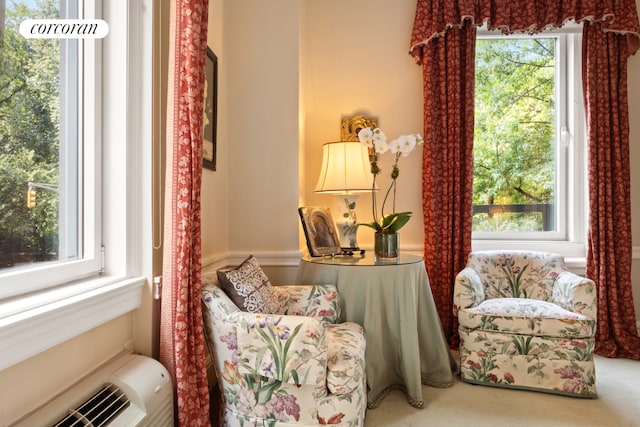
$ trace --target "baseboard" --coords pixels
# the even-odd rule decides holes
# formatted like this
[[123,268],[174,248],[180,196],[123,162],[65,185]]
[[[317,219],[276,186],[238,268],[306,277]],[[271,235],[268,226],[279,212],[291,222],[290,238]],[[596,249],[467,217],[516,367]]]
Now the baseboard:
[[254,255],[262,266],[298,266],[303,253],[299,251],[284,251],[280,252],[270,251],[253,251],[249,252],[241,251],[236,252],[229,252],[225,254],[219,254],[202,259],[202,265],[203,269],[212,270],[219,269],[224,267],[240,265],[243,261],[251,255]]
[[226,254],[222,255],[218,254],[218,255],[209,256],[202,259],[202,266],[203,270],[206,269],[216,270],[227,266],[227,258]]
[[[222,253],[203,258],[202,263],[203,268],[211,269],[215,270],[224,267],[238,265],[250,255],[256,256],[262,265],[269,266],[298,266],[302,255],[302,251],[284,251],[280,252],[274,251],[254,251],[250,252],[244,251]],[[572,272],[573,270],[579,274],[584,274],[584,258],[579,259],[567,259],[567,264]],[[417,246],[403,246],[402,251],[419,256],[423,256],[423,247]],[[634,246],[632,249],[632,259],[640,259],[640,246]],[[373,248],[366,247],[362,248],[370,252]]]

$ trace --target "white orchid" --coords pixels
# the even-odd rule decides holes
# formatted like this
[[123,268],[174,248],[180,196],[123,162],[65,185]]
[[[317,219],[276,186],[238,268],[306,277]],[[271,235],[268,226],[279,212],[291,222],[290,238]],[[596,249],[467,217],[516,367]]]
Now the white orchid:
[[368,148],[373,148],[374,144],[373,143],[373,130],[370,128],[362,128],[358,133],[358,137],[361,143],[365,145]]
[[[400,156],[407,156],[419,145],[423,143],[423,137],[419,134],[403,135],[399,137],[387,144],[387,136],[378,128],[372,129],[368,127],[358,131],[358,137],[361,143],[365,145],[368,149],[370,157],[371,172],[373,176],[372,195],[372,200],[374,221],[370,223],[365,223],[361,224],[372,228],[379,232],[388,233],[395,233],[409,220],[412,213],[408,212],[395,213],[396,184],[399,173],[398,163]],[[387,150],[395,155],[395,161],[393,165],[391,174],[392,182],[385,195],[382,205],[381,214],[382,218],[378,218],[377,213],[375,190],[374,191],[376,177],[381,171],[378,164],[378,155],[384,154]],[[393,213],[386,216],[384,214],[384,206],[393,188]]]
[[374,152],[378,154],[382,154],[387,151],[389,147],[387,143],[387,138],[384,132],[383,132],[378,128],[372,129],[367,127],[362,129],[358,133],[358,137],[361,142],[369,149],[373,149]]
[[400,153],[405,157],[409,155],[415,148],[419,143],[422,143],[423,139],[420,134],[412,134],[408,135],[403,135],[392,141],[389,145],[391,152],[395,154]]

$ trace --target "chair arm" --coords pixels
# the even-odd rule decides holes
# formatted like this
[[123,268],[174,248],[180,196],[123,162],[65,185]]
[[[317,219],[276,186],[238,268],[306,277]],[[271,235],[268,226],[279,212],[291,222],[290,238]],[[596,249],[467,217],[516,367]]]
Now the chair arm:
[[552,302],[568,310],[576,313],[580,313],[593,319],[597,319],[597,299],[595,283],[591,279],[585,278],[569,271],[563,271],[557,277],[554,283],[552,298]]
[[260,375],[266,377],[293,384],[304,384],[321,385],[326,382],[327,356],[327,345],[325,329],[320,321],[311,317],[280,315],[270,315],[242,312],[236,312],[231,317],[237,322],[238,372],[242,374]]
[[455,279],[453,300],[453,312],[454,316],[457,316],[460,309],[472,307],[479,305],[485,298],[484,288],[478,272],[474,268],[467,267],[458,273]]
[[283,301],[282,314],[314,317],[325,324],[334,324],[340,322],[341,310],[341,306],[338,292],[335,285],[282,285],[273,287],[280,296],[279,300]]
[[365,368],[365,357],[366,341],[363,327],[353,322],[344,322],[344,323],[327,326],[328,354],[327,387],[332,394],[348,394],[355,390],[362,384],[366,377]]

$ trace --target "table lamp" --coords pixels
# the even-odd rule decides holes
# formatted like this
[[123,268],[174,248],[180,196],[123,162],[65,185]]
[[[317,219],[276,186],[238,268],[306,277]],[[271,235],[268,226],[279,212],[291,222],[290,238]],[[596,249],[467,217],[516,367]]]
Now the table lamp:
[[339,214],[336,219],[336,225],[340,240],[341,247],[344,252],[351,253],[359,250],[356,234],[357,230],[356,203],[360,192],[372,192],[372,178],[367,148],[358,141],[341,141],[339,142],[331,142],[323,144],[323,157],[321,171],[314,192],[325,194],[334,194],[338,196]]

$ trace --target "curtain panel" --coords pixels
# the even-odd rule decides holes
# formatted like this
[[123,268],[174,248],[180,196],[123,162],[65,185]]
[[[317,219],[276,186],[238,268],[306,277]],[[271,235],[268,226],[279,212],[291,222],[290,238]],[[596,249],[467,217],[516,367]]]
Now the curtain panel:
[[[452,316],[451,309],[453,298],[453,281],[458,271],[464,268],[471,245],[473,177],[474,91],[474,71],[476,30],[470,23],[461,26],[432,41],[423,61],[424,118],[425,124],[424,135],[422,191],[425,263],[434,298],[444,331],[450,346],[457,347],[457,319]],[[442,68],[437,64],[448,64]]]
[[171,4],[167,120],[164,245],[163,254],[163,281],[160,330],[160,360],[172,375],[175,390],[176,406],[176,426],[210,426],[209,413],[209,397],[206,368],[204,333],[201,303],[201,194],[204,93],[207,35],[208,0],[174,0]]
[[596,339],[596,353],[609,357],[623,357],[640,359],[640,339],[637,334],[632,293],[631,272],[632,266],[630,184],[629,125],[627,90],[627,38],[600,31],[597,25],[590,25],[585,28],[583,39],[583,81],[588,127],[588,161],[590,210],[586,275],[598,283],[598,321]]
[[[426,187],[439,184],[433,177],[432,164],[444,167],[442,180],[446,182],[466,182],[473,171],[473,90],[470,98],[450,96],[464,86],[473,88],[475,73],[474,58],[458,62],[449,60],[454,57],[464,57],[469,54],[469,40],[452,35],[484,24],[503,33],[538,33],[548,28],[559,28],[569,20],[585,23],[583,33],[583,77],[588,130],[590,219],[587,254],[587,275],[598,283],[598,314],[597,353],[609,356],[620,356],[640,359],[640,346],[635,328],[635,319],[631,288],[631,244],[628,109],[626,66],[628,57],[640,49],[640,28],[635,0],[577,0],[560,2],[556,0],[417,0],[416,13],[409,52],[423,68],[425,153],[423,157],[423,198],[425,237],[425,259],[434,295],[443,326],[453,346],[458,340],[451,300],[454,276],[463,266],[459,260],[467,255],[471,245],[457,243],[471,240],[471,197],[464,198],[446,185],[441,193]],[[456,117],[462,114],[467,120],[455,119],[467,127],[471,120],[471,133],[467,128],[455,133],[449,125],[445,127],[439,118],[450,115]],[[455,168],[444,166],[443,161],[456,158],[456,153],[461,155]],[[432,147],[427,143],[430,132],[440,140],[440,145]],[[434,80],[448,82],[437,90],[430,90]],[[471,83],[462,84],[450,75],[465,76]],[[441,54],[443,44],[449,52],[444,58]]]

